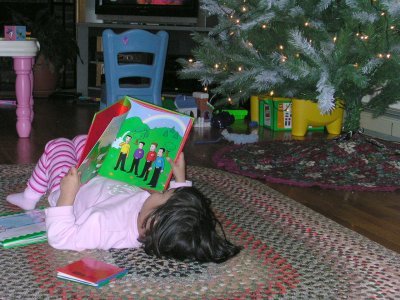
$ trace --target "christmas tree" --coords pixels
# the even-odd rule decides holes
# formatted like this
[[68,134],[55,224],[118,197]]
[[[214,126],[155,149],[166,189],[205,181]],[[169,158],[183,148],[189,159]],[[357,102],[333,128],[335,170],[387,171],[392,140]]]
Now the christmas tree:
[[301,1],[287,0],[202,0],[202,7],[207,13],[218,17],[218,24],[207,35],[193,34],[198,46],[193,52],[194,59],[180,61],[184,68],[179,72],[182,78],[199,79],[205,87],[212,86],[212,92],[223,96],[220,101],[238,101],[242,99],[248,99],[250,95],[271,94],[283,97],[293,97],[317,101],[322,114],[328,114],[337,104],[336,99],[343,99],[346,113],[345,126],[346,131],[359,129],[361,111],[367,108],[374,112],[375,117],[382,114],[389,105],[400,100],[400,2],[396,0],[307,0]]

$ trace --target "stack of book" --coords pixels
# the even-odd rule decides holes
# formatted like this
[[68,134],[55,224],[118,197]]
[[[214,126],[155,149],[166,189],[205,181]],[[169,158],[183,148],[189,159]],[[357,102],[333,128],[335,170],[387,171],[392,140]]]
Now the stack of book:
[[120,278],[127,274],[127,272],[125,269],[88,257],[87,257],[57,269],[57,277],[60,279],[67,280],[79,283],[96,287],[100,287],[105,285],[118,278]]

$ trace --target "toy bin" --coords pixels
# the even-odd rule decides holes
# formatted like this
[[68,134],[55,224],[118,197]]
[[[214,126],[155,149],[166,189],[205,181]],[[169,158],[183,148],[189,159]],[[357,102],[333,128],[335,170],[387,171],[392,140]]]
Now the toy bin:
[[292,136],[304,136],[310,128],[312,126],[323,126],[318,128],[324,129],[326,127],[328,133],[334,135],[339,135],[341,132],[344,111],[343,106],[343,101],[337,100],[335,109],[328,114],[321,114],[317,103],[309,100],[297,99],[293,99],[292,105],[293,121]]
[[227,112],[235,117],[235,120],[238,120],[245,119],[248,114],[248,111],[244,109],[223,109],[221,110]]

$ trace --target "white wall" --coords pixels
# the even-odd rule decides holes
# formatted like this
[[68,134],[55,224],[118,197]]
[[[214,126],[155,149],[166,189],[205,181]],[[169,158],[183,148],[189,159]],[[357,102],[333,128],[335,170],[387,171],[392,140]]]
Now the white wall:
[[364,129],[366,134],[390,140],[400,141],[400,103],[395,103],[397,104],[392,105],[387,109],[386,113],[376,118],[374,118],[371,112],[365,111],[361,112],[360,126]]
[[[393,140],[400,140],[400,102],[390,105],[385,114],[382,115],[376,118],[374,118],[372,113],[368,111],[363,111],[361,114],[360,126],[364,129],[366,133],[378,137]],[[369,103],[371,96],[367,95],[362,99],[363,103]]]
[[103,21],[99,19],[97,19],[97,17],[95,13],[95,1],[93,0],[86,0],[85,11],[85,22],[92,23],[103,23]]

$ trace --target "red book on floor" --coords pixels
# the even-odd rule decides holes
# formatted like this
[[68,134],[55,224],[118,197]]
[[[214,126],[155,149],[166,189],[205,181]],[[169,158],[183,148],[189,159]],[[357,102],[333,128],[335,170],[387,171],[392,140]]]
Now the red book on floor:
[[84,258],[63,267],[57,268],[57,277],[61,279],[68,280],[96,287],[100,287],[108,283],[112,280],[124,276],[127,272],[126,270],[110,264],[90,258]]

